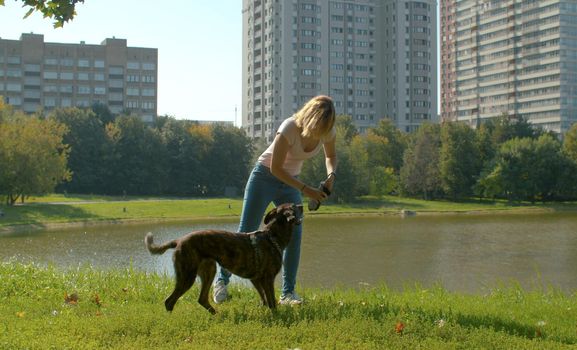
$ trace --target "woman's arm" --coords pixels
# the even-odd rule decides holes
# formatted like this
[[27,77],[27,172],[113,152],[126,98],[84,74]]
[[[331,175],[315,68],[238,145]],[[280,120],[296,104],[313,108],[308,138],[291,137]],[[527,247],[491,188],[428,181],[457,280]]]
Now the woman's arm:
[[288,173],[282,168],[290,147],[288,141],[284,135],[278,133],[275,138],[271,162],[271,173],[280,180],[288,185],[300,190],[305,196],[320,201],[324,200],[327,196],[324,192],[308,186]]
[[330,141],[323,144],[324,151],[325,155],[325,163],[328,177],[324,184],[331,192],[333,187],[335,178],[336,178],[335,174],[337,169],[337,165],[338,161],[337,162],[336,145],[336,136]]

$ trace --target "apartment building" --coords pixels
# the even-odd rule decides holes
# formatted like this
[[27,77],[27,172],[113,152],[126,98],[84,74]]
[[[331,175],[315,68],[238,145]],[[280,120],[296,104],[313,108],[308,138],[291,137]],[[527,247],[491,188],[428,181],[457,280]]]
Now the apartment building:
[[152,122],[157,114],[157,82],[158,50],[153,48],[128,47],[125,39],[107,38],[99,45],[90,45],[83,42],[76,44],[44,42],[44,36],[39,34],[22,34],[19,40],[0,39],[0,94],[7,103],[30,114],[39,111],[48,112],[54,108],[75,106],[80,107],[88,107],[95,103],[106,104],[113,113],[131,113],[140,116],[144,121]]
[[413,131],[424,122],[437,122],[437,58],[436,1],[370,0],[345,1],[325,0],[243,0],[242,117],[242,125],[249,136],[271,141],[280,123],[299,109],[306,101],[318,94],[330,95],[334,100],[337,114],[350,115],[361,134],[384,118],[389,118],[403,131]]
[[443,75],[441,93],[443,118],[466,122],[474,126],[486,119],[506,114],[512,117],[521,117],[546,130],[563,133],[577,120],[577,5],[576,1],[546,0],[441,0],[442,33],[441,59]]

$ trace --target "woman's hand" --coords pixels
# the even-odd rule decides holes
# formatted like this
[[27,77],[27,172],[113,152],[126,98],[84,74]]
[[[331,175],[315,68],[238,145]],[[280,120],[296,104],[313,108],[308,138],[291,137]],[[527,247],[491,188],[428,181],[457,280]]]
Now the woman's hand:
[[305,196],[318,201],[321,202],[328,198],[327,194],[321,190],[313,188],[309,186],[305,186],[302,192]]
[[336,177],[334,173],[330,173],[327,178],[324,182],[326,188],[332,193],[334,184],[335,178]]

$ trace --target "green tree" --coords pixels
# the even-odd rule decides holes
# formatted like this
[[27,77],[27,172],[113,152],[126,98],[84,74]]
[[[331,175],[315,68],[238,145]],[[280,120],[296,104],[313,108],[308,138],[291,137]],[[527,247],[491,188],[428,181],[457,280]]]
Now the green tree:
[[65,191],[71,193],[101,193],[105,186],[106,171],[108,164],[108,156],[111,151],[111,146],[106,136],[105,127],[101,121],[92,110],[86,109],[74,108],[55,109],[47,118],[55,120],[66,126],[68,131],[64,137],[63,142],[68,145],[70,151],[68,161],[68,166],[72,173],[71,180],[60,185],[58,191]]
[[358,135],[358,131],[355,126],[352,120],[352,117],[348,115],[337,115],[335,123],[335,128],[340,136],[340,138],[344,143],[345,145],[349,145],[353,138]]
[[91,105],[91,109],[95,116],[99,119],[103,126],[105,126],[115,120],[115,116],[110,110],[108,106],[108,105],[98,102],[96,102]]
[[402,192],[409,195],[420,195],[425,199],[430,199],[436,196],[441,190],[441,183],[439,167],[439,156],[441,143],[440,138],[440,126],[435,124],[423,124],[412,137],[404,156],[404,161],[400,173],[400,183]]
[[373,174],[371,176],[369,192],[373,195],[377,196],[381,196],[389,194],[396,191],[398,188],[398,176],[393,168],[389,168],[382,166],[378,166],[372,169]]
[[252,155],[252,142],[241,129],[216,123],[212,128],[212,143],[205,164],[211,175],[210,180],[206,184],[209,195],[224,195],[226,187],[233,187],[239,190],[244,189],[250,171]]
[[403,154],[407,147],[407,136],[394,125],[390,119],[381,119],[375,127],[370,129],[368,132],[388,140],[383,151],[383,165],[394,169],[396,173],[398,173],[403,163]]
[[566,170],[570,165],[561,152],[561,146],[558,140],[547,134],[543,134],[538,139],[526,138],[515,138],[504,143],[498,151],[495,161],[495,165],[492,171],[484,176],[480,182],[486,195],[493,196],[501,195],[511,200],[548,200],[562,195],[566,190],[564,186],[568,180]]
[[169,166],[167,162],[166,151],[158,132],[145,124],[140,118],[133,116],[119,116],[114,123],[109,123],[106,127],[107,136],[112,146],[111,156],[107,168],[105,191],[109,194],[128,194],[157,195],[163,193],[167,180],[167,170]]
[[475,134],[476,138],[477,148],[479,152],[479,160],[483,168],[484,168],[494,159],[498,146],[492,141],[493,123],[482,123],[477,129]]
[[370,187],[372,171],[376,166],[381,164],[377,161],[378,155],[374,153],[379,151],[379,146],[387,142],[387,140],[372,134],[368,134],[366,135],[356,135],[351,141],[349,147],[349,151],[352,169],[356,179],[356,183],[354,187],[356,196],[370,194]]
[[441,143],[439,164],[442,187],[445,193],[455,199],[461,197],[465,197],[470,195],[475,184],[481,168],[480,157],[475,131],[467,125],[463,123],[444,123],[441,127]]
[[[567,170],[576,168],[571,163],[571,161],[563,154],[561,142],[555,137],[549,134],[543,134],[537,139],[533,141],[536,155],[533,167],[535,172],[536,192],[533,199],[539,199],[543,201],[551,200],[565,196],[570,196],[574,191],[576,182],[572,179],[573,175],[568,173]],[[571,186],[567,181],[571,182],[575,185]]]
[[566,156],[570,159],[577,164],[577,123],[574,123],[564,136],[563,147],[563,151]]
[[[29,8],[24,17],[26,18],[36,11],[42,13],[45,18],[51,18],[55,21],[53,26],[56,28],[62,27],[67,22],[73,19],[76,14],[75,8],[78,3],[84,3],[84,0],[21,0],[23,3],[23,7]],[[5,6],[5,0],[0,0],[0,6]]]
[[[336,138],[336,148],[338,163],[336,177],[332,194],[328,200],[331,202],[343,202],[353,200],[357,193],[356,185],[357,177],[354,172],[351,159],[350,150],[350,145],[351,141],[358,133],[354,125],[350,116],[342,115],[338,115],[335,122]],[[325,154],[321,151],[318,155],[304,163],[300,176],[300,179],[311,186],[318,186],[326,177]]]
[[185,120],[177,120],[173,118],[160,118],[164,120],[158,125],[161,125],[160,134],[167,153],[167,176],[169,180],[166,186],[167,194],[180,196],[191,195],[201,195],[199,189],[208,177],[208,172],[202,165],[204,161],[208,147],[203,147],[200,145],[201,139],[193,137],[191,130],[193,123]]
[[70,173],[67,168],[68,147],[63,143],[63,137],[66,132],[66,127],[54,120],[19,114],[10,114],[0,124],[0,181],[0,192],[7,196],[8,204],[12,205],[19,199],[23,200],[31,194],[42,194],[53,192],[57,184],[70,179]]
[[[359,192],[357,188],[358,184],[359,178],[354,169],[352,157],[350,149],[351,138],[355,137],[358,134],[350,116],[338,116],[336,124],[336,149],[338,162],[336,176],[332,193],[329,200],[335,202],[340,203],[353,201]],[[323,163],[323,169],[321,174],[326,175],[326,170]]]
[[491,136],[491,139],[494,145],[498,147],[506,141],[516,138],[536,138],[540,136],[542,132],[538,129],[535,129],[525,118],[510,116],[506,113],[498,117],[489,119],[484,122],[486,128]]

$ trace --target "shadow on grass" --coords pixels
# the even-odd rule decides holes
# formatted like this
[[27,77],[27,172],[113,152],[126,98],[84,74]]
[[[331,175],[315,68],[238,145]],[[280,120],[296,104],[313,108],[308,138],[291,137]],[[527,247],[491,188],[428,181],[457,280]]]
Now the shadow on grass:
[[[271,312],[263,307],[258,308],[256,297],[252,305],[244,307],[240,310],[220,309],[218,314],[224,319],[228,319],[237,324],[254,321],[263,323],[269,326],[282,325],[287,328],[304,321],[311,322],[318,321],[322,322],[361,319],[372,319],[383,325],[389,325],[390,331],[394,329],[395,322],[409,315],[413,327],[420,325],[425,328],[438,328],[439,319],[454,324],[465,329],[483,329],[498,333],[503,333],[513,337],[525,338],[529,340],[540,339],[547,340],[569,345],[577,344],[577,339],[567,335],[558,334],[552,334],[545,330],[539,329],[538,325],[534,325],[508,320],[492,315],[477,315],[447,310],[436,310],[408,307],[384,301],[380,304],[349,303],[345,300],[341,301],[334,299],[320,300],[298,307],[280,307]],[[427,330],[423,329],[423,334],[428,334]],[[412,330],[420,333],[417,329]]]
[[47,227],[47,224],[54,224],[72,222],[80,222],[92,220],[98,220],[102,218],[76,206],[63,204],[61,205],[29,205],[8,207],[0,205],[0,209],[5,213],[0,219],[0,228],[9,228],[16,231],[20,231],[19,228],[23,228],[27,231],[41,230]]

